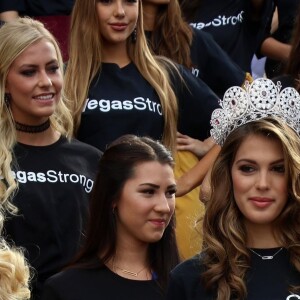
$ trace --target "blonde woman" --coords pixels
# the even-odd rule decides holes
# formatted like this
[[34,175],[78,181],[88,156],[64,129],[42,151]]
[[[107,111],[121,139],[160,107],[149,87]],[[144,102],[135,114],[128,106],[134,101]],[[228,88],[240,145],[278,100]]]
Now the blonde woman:
[[[89,195],[91,191],[97,162],[100,157],[100,153],[97,149],[70,138],[72,133],[73,124],[71,115],[65,104],[66,100],[62,90],[63,84],[63,64],[59,48],[54,38],[44,27],[40,22],[25,18],[21,18],[4,24],[0,29],[0,54],[1,58],[0,77],[0,146],[1,172],[4,177],[1,198],[3,205],[7,205],[9,199],[18,209],[18,213],[10,216],[4,223],[4,230],[7,240],[18,246],[23,247],[30,263],[35,269],[31,299],[36,299],[45,280],[54,273],[60,270],[70,259],[78,248],[86,215]],[[18,191],[12,196],[18,183]]]

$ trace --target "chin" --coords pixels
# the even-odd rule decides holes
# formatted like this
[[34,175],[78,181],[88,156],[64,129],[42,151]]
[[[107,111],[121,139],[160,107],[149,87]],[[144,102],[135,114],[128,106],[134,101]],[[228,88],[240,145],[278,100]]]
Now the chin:
[[156,235],[148,238],[147,241],[149,243],[155,243],[162,239],[163,234],[160,235]]

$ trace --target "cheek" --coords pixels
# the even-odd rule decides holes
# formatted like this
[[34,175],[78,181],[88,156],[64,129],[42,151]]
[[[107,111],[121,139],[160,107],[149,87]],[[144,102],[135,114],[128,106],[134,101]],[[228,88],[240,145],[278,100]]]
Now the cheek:
[[58,76],[53,78],[52,81],[54,86],[55,86],[57,94],[58,93],[60,93],[62,89],[63,85],[63,79],[62,75],[58,75]]
[[170,215],[173,215],[175,211],[175,197],[174,199],[170,200],[169,205],[170,211]]
[[237,174],[233,173],[232,176],[232,180],[233,190],[234,194],[239,194],[239,193],[244,191],[245,190],[247,185],[247,181]]
[[18,78],[17,76],[13,76],[9,74],[8,74],[6,82],[6,92],[12,94],[10,95],[21,93],[26,93],[26,92],[29,88],[31,85],[29,80],[22,80],[22,78]]

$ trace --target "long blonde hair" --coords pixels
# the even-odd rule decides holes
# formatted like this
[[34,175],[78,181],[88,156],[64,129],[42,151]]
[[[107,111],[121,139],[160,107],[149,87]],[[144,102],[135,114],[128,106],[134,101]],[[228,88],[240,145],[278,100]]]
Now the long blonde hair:
[[[261,135],[267,138],[279,140],[282,146],[288,180],[289,199],[285,207],[275,222],[275,233],[279,243],[289,251],[291,262],[300,273],[300,182],[300,139],[292,129],[281,120],[270,118],[266,118],[255,122],[251,122],[236,129],[228,136],[213,167],[211,177],[211,185],[212,191],[210,199],[207,204],[203,225],[203,236],[204,242],[203,257],[206,270],[202,276],[205,287],[209,290],[216,291],[216,300],[242,299],[246,298],[247,292],[245,277],[250,265],[249,251],[246,247],[247,236],[242,214],[235,203],[231,177],[231,168],[236,154],[241,144],[249,134]],[[291,287],[291,291],[299,290],[299,287]]]
[[24,257],[23,252],[19,249],[9,247],[4,240],[0,240],[0,268],[1,272],[0,281],[0,300],[21,300],[30,299],[29,280],[30,282],[30,268],[25,258]]
[[[71,109],[73,113],[75,126],[75,134],[80,124],[81,113],[86,100],[91,81],[101,68],[102,59],[101,36],[99,22],[96,10],[96,0],[77,0],[73,8],[71,24],[69,60],[67,67],[65,78],[65,88],[68,98],[72,100]],[[130,58],[136,66],[143,77],[148,81],[158,94],[162,107],[164,119],[164,126],[163,141],[166,146],[172,149],[175,149],[177,118],[178,111],[176,97],[171,87],[169,76],[169,69],[166,65],[172,68],[173,64],[166,59],[158,58],[154,57],[148,47],[145,35],[144,35],[141,0],[139,0],[139,15],[136,28],[137,32],[137,39],[134,44],[128,38],[128,53]]]
[[[16,209],[9,201],[17,187],[17,184],[13,177],[11,170],[13,159],[13,148],[16,143],[16,131],[14,125],[14,121],[9,106],[5,101],[5,88],[8,73],[13,62],[23,51],[33,44],[43,39],[45,39],[53,44],[55,48],[58,60],[59,67],[63,75],[63,63],[60,51],[56,41],[52,34],[46,29],[42,23],[33,20],[29,18],[19,18],[14,21],[9,22],[3,25],[0,29],[0,92],[0,175],[2,179],[0,183],[0,205],[1,209],[7,208],[10,212],[15,213]],[[50,118],[51,124],[55,129],[69,138],[72,136],[73,128],[73,123],[71,114],[66,105],[67,101],[62,90],[62,95],[55,112]]]

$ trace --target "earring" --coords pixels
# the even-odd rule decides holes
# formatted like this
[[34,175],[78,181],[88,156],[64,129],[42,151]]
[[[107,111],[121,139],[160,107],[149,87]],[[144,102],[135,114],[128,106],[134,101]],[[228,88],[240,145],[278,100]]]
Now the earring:
[[132,43],[135,43],[137,39],[137,29],[135,26],[135,28],[131,35],[131,39]]
[[9,93],[5,93],[4,97],[4,101],[7,106],[9,106],[11,98],[11,95]]

